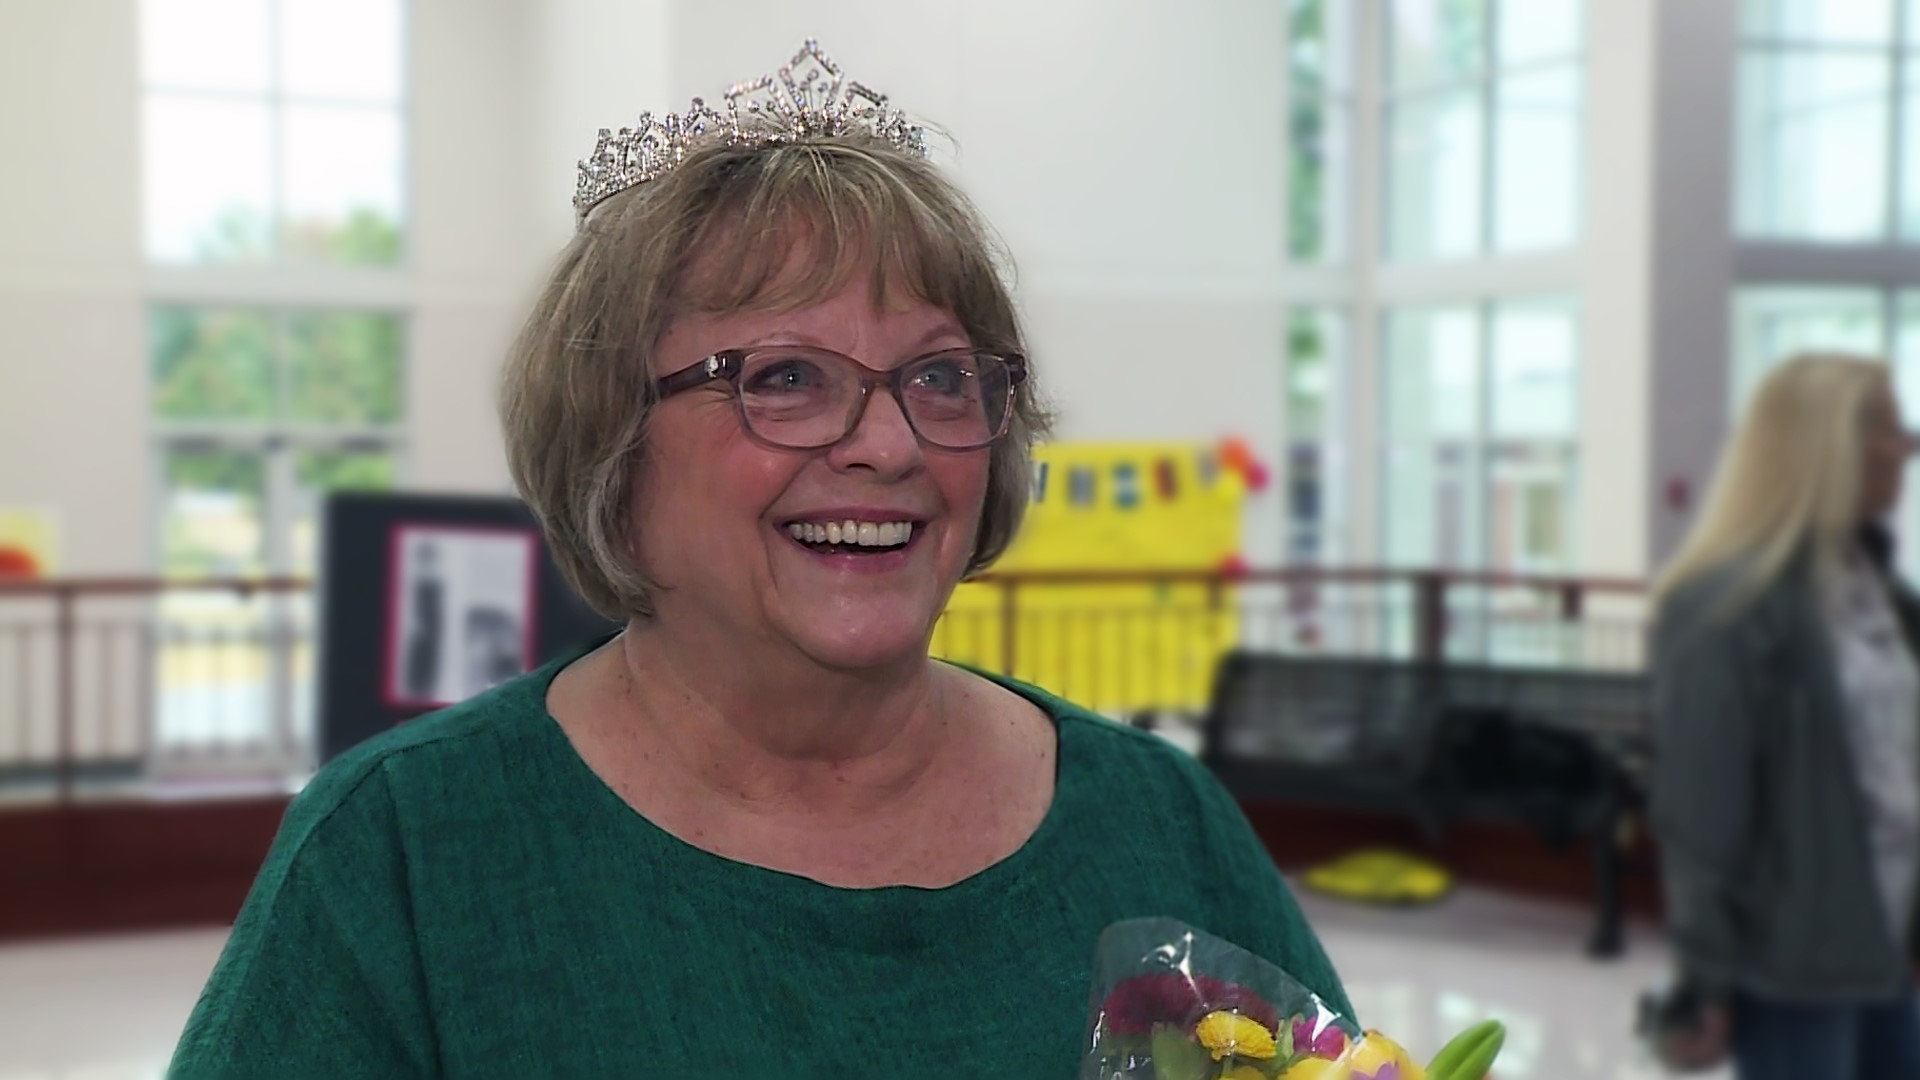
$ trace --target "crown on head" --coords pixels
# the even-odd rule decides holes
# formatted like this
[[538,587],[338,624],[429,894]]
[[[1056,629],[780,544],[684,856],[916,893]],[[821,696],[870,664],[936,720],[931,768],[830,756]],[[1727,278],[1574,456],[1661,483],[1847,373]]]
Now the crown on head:
[[716,111],[696,96],[685,114],[642,114],[636,126],[615,131],[601,129],[592,155],[581,163],[573,204],[579,225],[595,205],[613,195],[666,174],[695,149],[708,144],[759,145],[796,142],[827,136],[858,134],[878,139],[923,157],[927,154],[923,129],[896,108],[889,107],[887,97],[843,76],[839,67],[821,51],[815,40],[808,38],[792,59],[774,73],[735,85],[725,92],[723,109]]

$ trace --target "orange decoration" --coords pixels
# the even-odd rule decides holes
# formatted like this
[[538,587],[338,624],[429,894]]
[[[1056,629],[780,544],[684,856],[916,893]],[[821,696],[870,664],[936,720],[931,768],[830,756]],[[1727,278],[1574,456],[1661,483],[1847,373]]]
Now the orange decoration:
[[40,577],[40,569],[37,563],[28,552],[20,548],[11,546],[0,546],[0,580],[32,580]]

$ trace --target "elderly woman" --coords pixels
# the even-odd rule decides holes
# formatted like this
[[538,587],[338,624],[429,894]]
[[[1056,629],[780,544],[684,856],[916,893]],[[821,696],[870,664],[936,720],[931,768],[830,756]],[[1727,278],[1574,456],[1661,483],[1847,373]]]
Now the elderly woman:
[[297,800],[179,1047],[180,1076],[1072,1076],[1078,1070],[1097,935],[1118,918],[1171,915],[1264,953],[1344,1009],[1338,981],[1269,858],[1229,795],[1186,755],[1035,689],[930,660],[930,636],[954,586],[1006,548],[1028,499],[1029,447],[1044,425],[1014,308],[979,218],[923,153],[920,132],[808,46],[782,76],[730,94],[723,113],[704,107],[609,137],[582,170],[579,229],[519,340],[507,374],[504,420],[513,473],[575,587],[625,631],[476,699],[373,740],[328,766]]

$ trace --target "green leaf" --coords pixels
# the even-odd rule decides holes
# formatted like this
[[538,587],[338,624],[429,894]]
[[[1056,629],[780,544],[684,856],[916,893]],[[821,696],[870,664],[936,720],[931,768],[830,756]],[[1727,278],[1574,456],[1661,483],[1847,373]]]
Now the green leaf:
[[1176,1027],[1161,1025],[1155,1028],[1152,1038],[1152,1057],[1155,1080],[1205,1080],[1210,1075],[1212,1063],[1206,1050],[1186,1032]]

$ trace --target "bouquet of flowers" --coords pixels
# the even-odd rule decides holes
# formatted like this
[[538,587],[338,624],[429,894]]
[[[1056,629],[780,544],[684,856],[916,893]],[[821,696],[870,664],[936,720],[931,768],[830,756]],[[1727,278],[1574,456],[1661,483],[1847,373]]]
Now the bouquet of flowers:
[[1505,1039],[1503,1026],[1491,1020],[1458,1035],[1425,1066],[1415,1063],[1403,1048],[1379,1032],[1363,1031],[1281,969],[1240,948],[1170,919],[1139,919],[1114,924],[1102,936],[1097,958],[1088,1043],[1080,1080],[1484,1080]]

